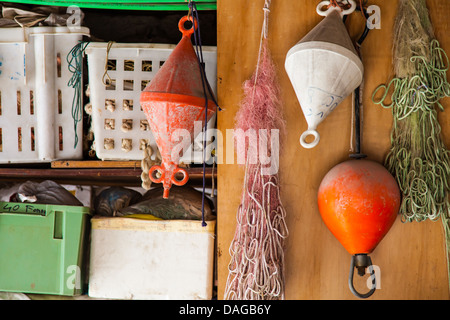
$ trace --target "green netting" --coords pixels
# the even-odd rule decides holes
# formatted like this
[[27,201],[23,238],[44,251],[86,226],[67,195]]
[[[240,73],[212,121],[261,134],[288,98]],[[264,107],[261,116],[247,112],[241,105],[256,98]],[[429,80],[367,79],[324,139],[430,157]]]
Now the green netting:
[[[386,108],[391,108],[393,115],[393,129],[391,135],[391,148],[385,160],[386,167],[396,178],[402,193],[402,202],[400,213],[404,222],[442,219],[444,228],[447,248],[447,260],[450,256],[450,152],[442,139],[437,112],[445,110],[439,100],[450,96],[450,84],[447,80],[447,72],[449,68],[449,59],[435,37],[425,0],[400,0],[394,30],[394,45],[393,49],[395,77],[386,85],[378,86],[372,97],[374,102]],[[448,264],[449,277],[450,279],[450,264]],[[381,93],[382,98],[374,98]]]

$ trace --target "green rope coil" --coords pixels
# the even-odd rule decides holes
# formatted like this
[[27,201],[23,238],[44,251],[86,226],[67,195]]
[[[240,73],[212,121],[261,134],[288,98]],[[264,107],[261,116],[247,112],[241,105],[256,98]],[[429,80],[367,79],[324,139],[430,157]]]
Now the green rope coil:
[[66,58],[68,65],[68,69],[72,74],[72,76],[68,82],[67,86],[74,88],[74,94],[72,104],[72,116],[74,123],[74,131],[75,135],[74,148],[75,149],[78,143],[78,138],[77,129],[78,123],[83,120],[82,103],[83,105],[82,84],[82,75],[83,57],[83,53],[89,43],[81,41],[71,49]]
[[[417,72],[414,76],[403,78],[394,78],[388,84],[377,87],[372,96],[372,101],[384,108],[392,109],[394,123],[391,135],[391,148],[385,160],[385,166],[396,178],[403,196],[400,211],[403,222],[431,220],[436,220],[440,217],[447,220],[450,218],[450,206],[448,196],[450,189],[449,183],[450,175],[450,152],[445,146],[440,136],[441,129],[437,119],[436,105],[442,112],[444,109],[439,100],[450,95],[450,85],[447,81],[446,74],[449,68],[449,59],[437,40],[432,40],[430,44],[430,58],[422,56],[414,56],[409,60],[416,65]],[[382,91],[381,98],[376,98]],[[443,224],[448,228],[448,223]]]

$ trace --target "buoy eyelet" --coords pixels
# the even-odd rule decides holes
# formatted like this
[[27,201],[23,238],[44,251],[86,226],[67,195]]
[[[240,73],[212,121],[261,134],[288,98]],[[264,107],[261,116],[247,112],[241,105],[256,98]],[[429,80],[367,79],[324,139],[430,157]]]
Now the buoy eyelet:
[[[179,20],[178,26],[179,30],[183,35],[183,36],[187,36],[189,37],[194,33],[194,29],[198,28],[197,27],[197,20],[195,20],[192,16],[188,16],[186,15]],[[185,26],[185,23],[189,21],[190,23],[191,22],[192,27],[187,29]]]
[[[376,290],[376,281],[375,272],[372,263],[371,258],[366,254],[357,254],[352,256],[351,264],[348,282],[349,283],[349,287],[352,293],[357,297],[363,299],[369,298]],[[355,267],[358,271],[358,276],[364,276],[366,272],[365,273],[366,268],[369,268],[370,277],[372,280],[372,288],[366,293],[362,294],[357,291],[354,287],[353,283],[354,271]]]

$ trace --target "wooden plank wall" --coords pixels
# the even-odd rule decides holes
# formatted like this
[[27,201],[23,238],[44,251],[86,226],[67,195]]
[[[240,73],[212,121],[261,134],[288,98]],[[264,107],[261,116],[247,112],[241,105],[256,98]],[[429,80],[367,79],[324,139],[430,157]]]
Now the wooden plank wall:
[[[332,112],[318,128],[322,140],[316,148],[307,150],[299,146],[299,136],[307,127],[297,99],[284,69],[284,64],[287,51],[323,18],[314,13],[318,0],[272,0],[269,25],[270,48],[277,67],[282,90],[282,97],[288,133],[280,158],[281,192],[282,200],[287,211],[287,224],[290,234],[287,240],[285,252],[286,270],[286,299],[356,299],[349,290],[347,282],[351,257],[323,224],[317,208],[317,189],[324,175],[335,165],[347,159],[350,152],[351,110],[351,96]],[[428,222],[403,224],[398,219],[388,234],[371,255],[373,263],[381,268],[380,289],[369,299],[449,299],[447,268],[443,232],[441,222]],[[234,119],[242,93],[241,85],[255,69],[263,15],[264,0],[218,0],[218,100],[223,110],[218,115],[218,128],[223,132],[234,127]],[[379,85],[386,82],[393,76],[391,47],[393,24],[398,1],[369,0],[369,4],[378,5],[381,9],[381,29],[371,31],[362,46],[362,52],[365,68],[365,81],[363,115],[363,152],[367,154],[369,159],[382,162],[390,146],[389,136],[392,123],[392,113],[371,102],[372,91]],[[223,299],[230,258],[228,251],[235,229],[236,222],[235,218],[240,199],[243,180],[243,168],[238,165],[225,163],[218,166],[218,249],[219,299]],[[446,52],[450,54],[449,18],[450,1],[427,0],[437,38]],[[450,148],[450,109],[438,115],[446,145]],[[357,13],[351,15],[347,23],[352,38],[358,37],[363,27],[362,17]],[[450,107],[450,98],[442,101],[445,107]],[[363,283],[360,290],[366,291]]]

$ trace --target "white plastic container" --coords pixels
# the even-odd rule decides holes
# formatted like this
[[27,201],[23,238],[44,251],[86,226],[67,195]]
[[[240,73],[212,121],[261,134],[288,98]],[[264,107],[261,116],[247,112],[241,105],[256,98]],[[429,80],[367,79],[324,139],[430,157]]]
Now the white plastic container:
[[104,218],[94,217],[91,221],[91,242],[90,255],[89,296],[96,298],[127,299],[155,299],[164,300],[187,299],[212,299],[215,230],[215,221],[207,221],[207,227],[201,227],[201,221],[175,220],[145,220],[130,218]]
[[74,88],[67,86],[72,74],[68,69],[67,55],[83,36],[89,34],[89,29],[83,27],[75,29],[67,27],[34,27],[30,28],[4,28],[0,34],[0,163],[22,163],[45,162],[61,159],[80,159],[82,155],[82,123],[78,123],[76,132],[80,141],[74,149],[75,136],[74,123],[72,116],[72,102],[74,94]]
[[[88,60],[90,95],[90,102],[92,106],[92,125],[96,155],[103,160],[142,160],[143,152],[140,147],[143,140],[150,144],[156,156],[158,149],[144,112],[140,106],[140,96],[147,83],[152,80],[154,76],[172,51],[175,45],[163,44],[136,44],[114,43],[107,54],[108,43],[97,43],[91,42],[86,49]],[[216,93],[217,63],[217,48],[210,46],[203,46],[202,49],[207,79],[214,93]],[[198,138],[191,147],[192,152],[182,157],[180,161],[186,163],[202,163],[202,141]],[[106,86],[103,81],[105,74],[105,66],[109,59],[115,66],[114,70],[106,70],[108,75],[113,81],[114,85]],[[213,128],[215,124],[215,115],[208,123],[208,128]],[[124,122],[131,124],[131,129],[121,130]],[[206,161],[210,158],[211,154],[207,152]],[[128,143],[127,148],[122,148],[123,143]],[[143,71],[143,66],[151,66],[151,67]],[[207,141],[211,141],[211,135],[207,135]],[[200,123],[198,133],[203,129]],[[126,64],[133,67],[125,68]]]

